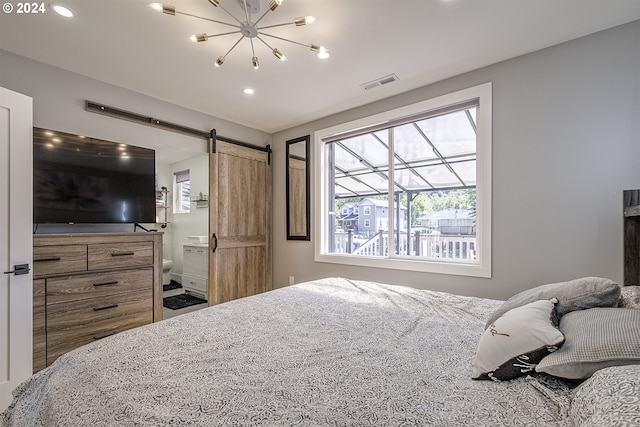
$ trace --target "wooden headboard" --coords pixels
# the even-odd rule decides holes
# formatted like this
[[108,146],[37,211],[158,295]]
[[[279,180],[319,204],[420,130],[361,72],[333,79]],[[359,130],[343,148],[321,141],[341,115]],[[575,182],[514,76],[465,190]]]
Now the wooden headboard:
[[624,249],[624,285],[640,285],[640,190],[623,190],[624,229],[623,233]]

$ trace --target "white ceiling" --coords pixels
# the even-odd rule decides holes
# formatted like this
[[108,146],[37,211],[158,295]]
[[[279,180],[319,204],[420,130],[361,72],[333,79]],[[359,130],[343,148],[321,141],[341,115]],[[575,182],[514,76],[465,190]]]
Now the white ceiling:
[[[283,64],[259,41],[255,49],[261,66],[257,71],[252,68],[250,44],[245,39],[232,51],[221,69],[213,66],[215,59],[226,52],[239,37],[234,35],[211,39],[206,43],[192,43],[188,36],[199,32],[214,33],[228,31],[228,27],[190,17],[157,13],[146,5],[153,0],[59,0],[77,13],[74,19],[65,19],[48,10],[43,14],[0,13],[0,48],[175,104],[271,133],[340,111],[362,105],[497,62],[628,22],[640,19],[640,0],[285,0],[277,10],[268,14],[259,24],[268,25],[289,21],[298,16],[312,15],[317,19],[313,25],[300,27],[289,26],[273,29],[271,33],[306,44],[313,42],[330,48],[332,58],[321,60],[304,47],[270,39],[265,40],[285,53],[288,59]],[[176,10],[229,22],[225,13],[205,0],[173,0]],[[367,91],[358,86],[392,73],[399,77],[399,81]],[[227,10],[240,12],[239,0],[220,0]],[[253,87],[257,93],[249,97],[240,91],[245,87]],[[269,0],[262,0],[264,11]]]

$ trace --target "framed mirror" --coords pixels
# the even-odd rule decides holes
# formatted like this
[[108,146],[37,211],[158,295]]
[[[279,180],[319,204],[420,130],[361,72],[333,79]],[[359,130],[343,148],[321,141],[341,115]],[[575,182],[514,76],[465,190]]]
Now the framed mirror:
[[310,192],[309,169],[309,157],[310,135],[286,141],[286,208],[287,240],[310,240]]

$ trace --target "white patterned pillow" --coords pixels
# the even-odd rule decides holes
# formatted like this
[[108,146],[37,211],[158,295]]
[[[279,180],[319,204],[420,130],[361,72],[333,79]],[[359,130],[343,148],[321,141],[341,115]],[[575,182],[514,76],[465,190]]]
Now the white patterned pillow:
[[558,348],[564,341],[564,335],[554,326],[556,313],[555,308],[557,299],[536,301],[511,310],[493,322],[483,334],[479,342],[474,362],[473,379],[509,380],[526,374],[534,370],[535,365],[544,357]]
[[631,308],[640,309],[640,286],[624,286],[622,288],[619,303],[619,307]]
[[640,310],[625,308],[593,308],[588,310],[576,311],[567,314],[560,320],[560,330],[566,335],[566,342],[560,350],[545,357],[536,367],[536,371],[568,379],[583,379],[588,378],[595,372],[606,367],[621,365],[640,364]]
[[578,387],[571,402],[569,413],[574,425],[586,427],[605,426],[640,426],[640,365],[630,365],[606,368],[596,372],[593,376]]

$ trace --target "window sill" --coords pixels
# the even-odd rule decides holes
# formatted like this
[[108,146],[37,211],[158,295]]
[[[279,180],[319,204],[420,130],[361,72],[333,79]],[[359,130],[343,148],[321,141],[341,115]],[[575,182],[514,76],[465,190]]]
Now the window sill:
[[491,278],[491,270],[490,266],[483,265],[480,261],[473,263],[464,264],[459,262],[435,261],[417,260],[397,258],[380,258],[364,257],[355,255],[329,254],[322,254],[315,257],[315,262],[320,262],[374,268],[381,268],[408,271],[415,271],[429,273],[454,275],[487,278]]

